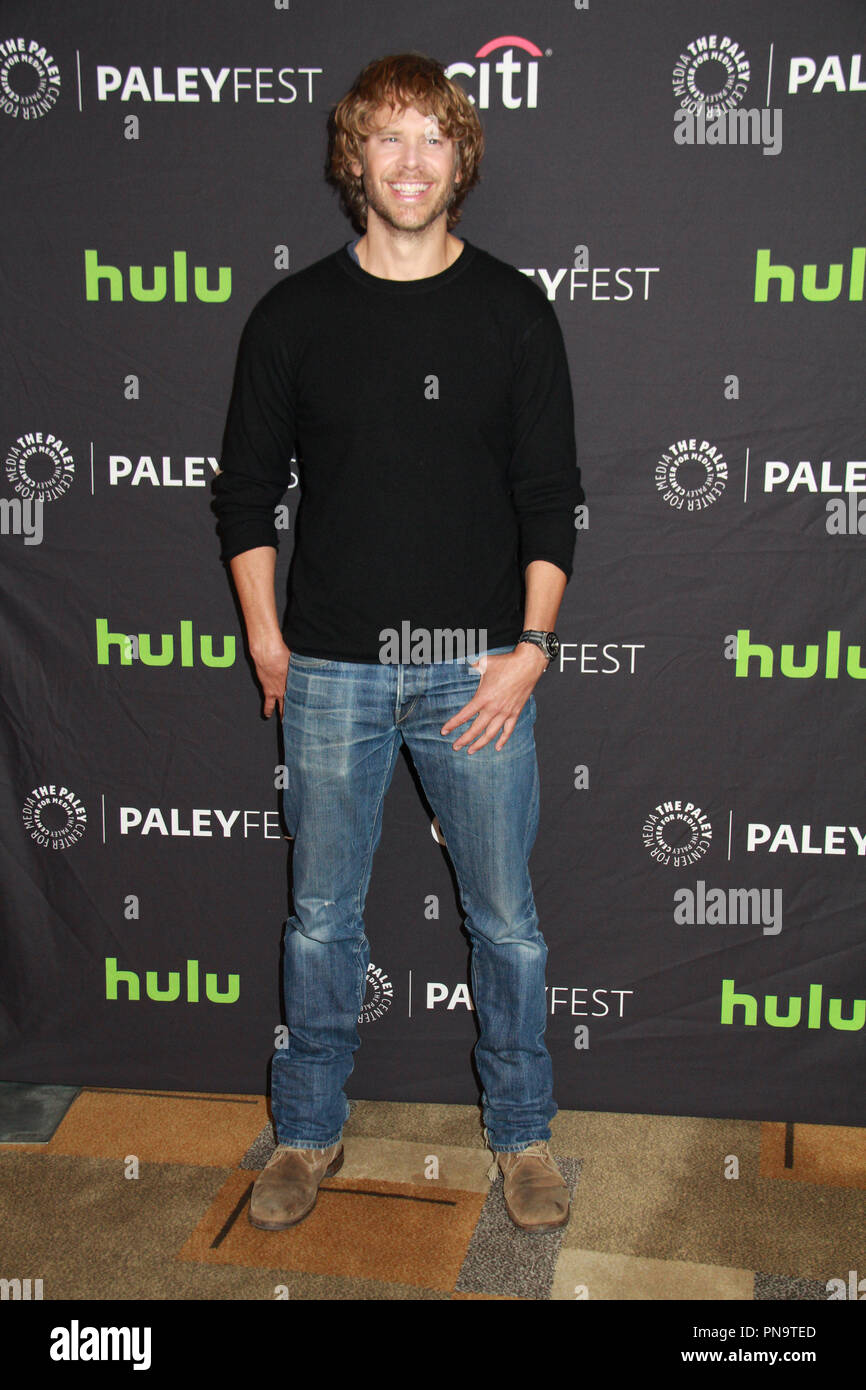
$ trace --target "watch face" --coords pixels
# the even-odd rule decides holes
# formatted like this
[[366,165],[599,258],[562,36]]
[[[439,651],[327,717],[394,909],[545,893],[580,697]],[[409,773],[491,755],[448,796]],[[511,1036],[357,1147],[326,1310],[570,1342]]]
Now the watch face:
[[548,657],[553,660],[558,656],[560,648],[559,640],[555,633],[549,632],[545,638],[545,646]]

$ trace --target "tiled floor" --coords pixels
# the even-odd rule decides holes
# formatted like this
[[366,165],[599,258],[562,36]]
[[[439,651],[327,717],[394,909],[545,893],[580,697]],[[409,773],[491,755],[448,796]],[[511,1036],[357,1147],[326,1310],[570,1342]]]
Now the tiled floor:
[[571,1222],[560,1232],[531,1237],[512,1226],[504,1207],[501,1178],[491,1185],[477,1108],[356,1101],[344,1133],[345,1163],[323,1186],[315,1211],[301,1225],[277,1234],[258,1231],[246,1219],[250,1190],[274,1143],[264,1098],[83,1088],[47,1144],[0,1144],[0,1217],[3,1233],[1,1278],[43,1279],[43,1299],[364,1299],[827,1300],[826,1281],[866,1268],[866,1130],[837,1127],[561,1111],[553,1123],[552,1149],[572,1191]]

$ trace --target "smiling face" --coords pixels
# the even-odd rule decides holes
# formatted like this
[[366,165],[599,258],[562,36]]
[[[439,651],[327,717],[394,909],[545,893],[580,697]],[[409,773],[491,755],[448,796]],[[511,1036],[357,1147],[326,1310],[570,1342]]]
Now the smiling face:
[[420,233],[447,212],[460,177],[457,171],[457,148],[454,141],[441,135],[436,117],[424,115],[412,106],[400,111],[383,105],[376,114],[376,127],[364,142],[363,165],[356,163],[351,167],[356,176],[362,176],[367,203],[368,228],[372,219],[377,218],[396,230]]

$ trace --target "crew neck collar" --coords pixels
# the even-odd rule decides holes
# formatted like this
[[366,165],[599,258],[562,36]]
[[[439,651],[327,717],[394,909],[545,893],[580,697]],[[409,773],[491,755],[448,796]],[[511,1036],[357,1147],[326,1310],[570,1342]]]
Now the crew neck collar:
[[374,291],[401,295],[431,292],[449,283],[463,273],[474,257],[475,249],[464,237],[462,251],[451,265],[437,274],[413,280],[395,280],[376,276],[364,270],[350,249],[357,243],[348,242],[336,252],[336,259],[342,270],[357,282]]

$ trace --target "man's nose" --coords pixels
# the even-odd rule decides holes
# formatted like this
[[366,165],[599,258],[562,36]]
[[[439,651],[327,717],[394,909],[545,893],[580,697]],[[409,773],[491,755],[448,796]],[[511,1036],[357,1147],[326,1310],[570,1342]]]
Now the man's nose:
[[409,145],[404,146],[402,165],[408,169],[417,169],[421,161],[420,151]]

